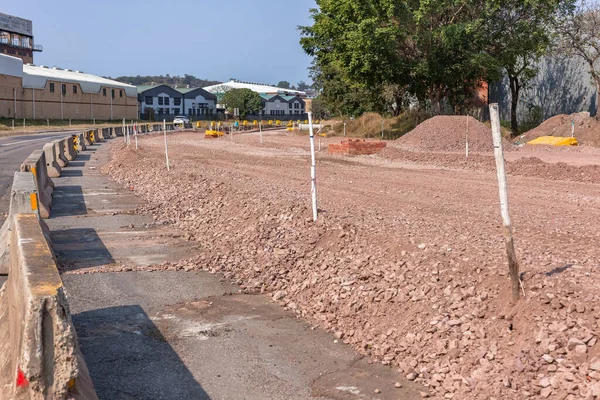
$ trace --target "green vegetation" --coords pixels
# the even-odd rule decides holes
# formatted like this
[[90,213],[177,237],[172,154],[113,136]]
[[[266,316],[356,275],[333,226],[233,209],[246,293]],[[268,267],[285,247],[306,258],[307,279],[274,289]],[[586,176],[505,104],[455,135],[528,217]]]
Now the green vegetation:
[[244,119],[249,114],[262,109],[262,99],[259,94],[249,89],[233,89],[224,93],[220,101],[225,106],[229,112],[233,114],[235,109],[239,109],[239,115],[240,119]]
[[122,82],[136,86],[165,84],[170,86],[185,87],[189,85],[191,87],[205,87],[221,83],[223,82],[201,79],[191,75],[185,74],[183,77],[179,76],[172,76],[168,75],[150,76],[123,76],[115,78],[116,81]]
[[394,140],[413,130],[420,123],[429,118],[429,115],[424,112],[410,111],[406,111],[397,116],[389,118],[382,118],[379,114],[373,113],[365,113],[359,118],[352,120],[346,120],[333,125],[333,132],[337,135],[343,135],[344,131],[344,122],[346,125],[346,136],[350,137],[371,138],[380,138],[382,131],[382,122],[383,124],[383,135],[384,139]]
[[316,0],[318,8],[311,10],[314,25],[300,27],[301,36],[300,42],[305,52],[313,57],[311,72],[315,87],[321,91],[320,99],[325,108],[333,115],[358,117],[367,111],[397,116],[409,109],[418,109],[434,115],[445,113],[459,114],[480,106],[475,95],[480,83],[499,81],[504,74],[509,77],[513,101],[512,128],[517,133],[516,109],[519,93],[536,71],[535,62],[548,51],[552,36],[551,25],[565,10],[569,10],[574,0],[478,0],[468,1],[446,0],[435,1],[423,0]]

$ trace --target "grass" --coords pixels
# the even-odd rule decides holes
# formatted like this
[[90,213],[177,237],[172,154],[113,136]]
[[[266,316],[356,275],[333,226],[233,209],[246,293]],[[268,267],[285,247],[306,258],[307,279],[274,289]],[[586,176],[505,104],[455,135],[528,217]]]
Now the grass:
[[[0,136],[10,136],[13,134],[34,133],[42,131],[53,130],[59,131],[73,129],[90,129],[96,127],[100,127],[120,125],[122,121],[116,120],[111,121],[105,120],[96,120],[95,125],[93,120],[45,120],[22,119],[0,118]],[[14,129],[13,126],[13,120],[14,122]]]
[[431,116],[423,112],[419,112],[407,111],[396,117],[388,118],[383,118],[379,114],[373,113],[368,113],[354,120],[344,120],[333,125],[333,132],[337,135],[344,135],[344,123],[346,123],[346,136],[358,138],[382,138],[382,121],[383,123],[383,138],[389,140],[394,140],[400,137],[414,129],[419,124]]

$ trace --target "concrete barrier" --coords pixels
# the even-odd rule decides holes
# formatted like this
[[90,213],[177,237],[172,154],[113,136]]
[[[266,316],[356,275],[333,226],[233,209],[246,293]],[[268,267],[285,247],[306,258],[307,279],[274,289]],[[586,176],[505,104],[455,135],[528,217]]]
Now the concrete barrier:
[[20,168],[21,172],[31,172],[33,175],[35,180],[39,203],[39,210],[41,218],[49,218],[50,214],[54,185],[48,174],[46,163],[45,154],[42,150],[36,150],[21,164]]
[[48,241],[44,234],[36,215],[26,214],[17,214],[12,217],[10,271],[8,280],[0,292],[0,340],[0,378],[0,398],[19,400],[31,399],[48,400],[78,399],[96,400],[97,396],[86,365],[80,350],[75,330],[73,326],[66,294]]
[[104,140],[107,140],[112,137],[111,136],[110,131],[111,133],[111,128],[102,128],[101,130],[102,136]]
[[56,152],[56,146],[52,143],[47,143],[43,146],[43,150],[45,154],[47,168],[48,174],[51,178],[59,178],[62,171],[61,167],[58,162],[58,156]]
[[97,142],[101,142],[105,141],[105,139],[102,133],[102,130],[100,129],[95,129],[94,131],[93,129],[94,136]]
[[9,273],[9,266],[10,240],[12,216],[19,213],[24,214],[37,214],[39,210],[39,203],[36,184],[34,176],[31,172],[15,172],[11,192],[9,211],[8,217],[0,230],[0,275],[5,275]]
[[82,132],[78,134],[79,142],[79,146],[81,149],[80,151],[86,150],[87,148],[85,141],[85,134]]
[[117,127],[113,128],[115,133],[115,137],[124,136],[123,133],[123,128],[119,126],[120,127]]
[[62,140],[55,140],[51,142],[55,147],[55,151],[57,155],[57,160],[56,160],[60,167],[64,167],[68,165],[68,161],[69,161],[66,157],[64,151],[64,147],[62,143]]
[[75,147],[77,151],[77,152],[81,152],[85,150],[86,150],[87,147],[85,143],[84,133],[78,133],[74,135],[73,135]]
[[113,127],[108,129],[110,129],[110,136],[111,138],[115,138],[117,137],[116,130],[116,129],[117,128]]
[[90,139],[90,132],[88,131],[84,131],[83,134],[84,143],[86,147],[92,145],[92,141]]
[[72,161],[76,158],[77,154],[76,150],[75,149],[74,142],[73,138],[70,136],[61,140],[63,148],[63,151],[65,156],[68,161]]

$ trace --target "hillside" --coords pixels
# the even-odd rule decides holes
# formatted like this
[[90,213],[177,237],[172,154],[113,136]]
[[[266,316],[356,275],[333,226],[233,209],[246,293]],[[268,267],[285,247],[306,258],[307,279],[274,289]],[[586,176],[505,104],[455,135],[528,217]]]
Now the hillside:
[[222,83],[219,81],[201,79],[191,75],[185,74],[183,77],[179,76],[172,76],[168,75],[150,76],[123,76],[115,78],[114,79],[120,82],[126,83],[137,86],[148,85],[166,84],[171,86],[184,87],[188,85],[191,87],[204,87]]

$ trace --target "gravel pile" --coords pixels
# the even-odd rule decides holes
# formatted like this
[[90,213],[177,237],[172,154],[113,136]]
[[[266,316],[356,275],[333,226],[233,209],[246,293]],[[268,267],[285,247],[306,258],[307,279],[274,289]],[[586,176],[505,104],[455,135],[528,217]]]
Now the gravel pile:
[[[507,174],[515,176],[532,177],[539,178],[600,184],[600,165],[587,165],[577,166],[564,163],[545,163],[531,152],[531,156],[525,156],[515,161],[509,161],[505,162]],[[462,154],[434,153],[410,151],[399,148],[389,147],[378,154],[379,157],[389,160],[399,160],[424,165],[433,165],[445,168],[475,171],[496,172],[495,160],[492,155],[478,154],[471,154],[468,159]],[[563,151],[567,151],[571,148],[564,148]],[[556,148],[547,148],[552,151]],[[530,154],[522,152],[525,155]]]
[[[475,152],[493,152],[493,143],[491,129],[472,117],[460,116],[437,116],[429,119],[418,125],[415,129],[398,139],[396,143],[405,148],[418,151],[433,151],[464,152],[466,147],[467,119],[469,132],[468,137],[470,151]],[[510,143],[505,141],[505,150],[513,146]]]
[[[312,324],[333,332],[338,339],[353,346],[373,361],[397,367],[410,379],[426,386],[430,397],[442,399],[521,399],[527,398],[590,399],[600,395],[600,360],[597,345],[600,315],[599,277],[589,274],[590,260],[565,265],[558,280],[552,274],[534,273],[526,278],[527,297],[515,307],[508,302],[509,286],[505,265],[493,261],[495,256],[484,250],[500,246],[501,238],[490,238],[466,231],[452,233],[473,247],[450,245],[449,226],[443,221],[429,226],[422,220],[419,234],[429,240],[412,242],[414,246],[409,251],[396,247],[401,238],[389,236],[390,230],[412,236],[418,218],[400,215],[385,220],[368,207],[353,210],[353,219],[344,218],[340,213],[327,213],[315,224],[306,205],[307,194],[280,184],[250,176],[238,170],[221,168],[211,163],[211,157],[226,154],[210,150],[187,149],[172,140],[170,150],[178,160],[170,174],[165,171],[160,138],[151,138],[141,143],[141,151],[137,152],[114,145],[114,159],[102,170],[146,200],[147,204],[140,211],[185,231],[207,251],[194,258],[149,269],[202,269],[221,274],[240,285],[247,293],[263,293]],[[550,265],[556,261],[550,253],[544,255]],[[349,201],[340,197],[342,205]]]
[[600,147],[600,122],[595,118],[590,116],[590,112],[581,112],[568,115],[562,114],[551,117],[535,128],[522,135],[525,141],[530,141],[541,136],[549,136],[570,137],[573,131],[573,123],[574,125],[574,134],[580,145],[587,145],[596,147]]

